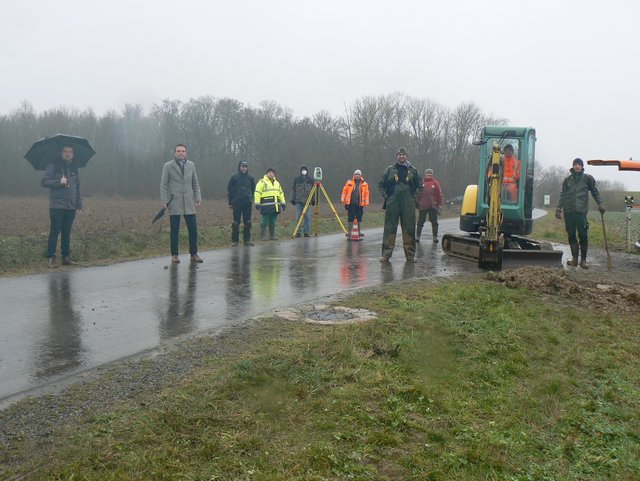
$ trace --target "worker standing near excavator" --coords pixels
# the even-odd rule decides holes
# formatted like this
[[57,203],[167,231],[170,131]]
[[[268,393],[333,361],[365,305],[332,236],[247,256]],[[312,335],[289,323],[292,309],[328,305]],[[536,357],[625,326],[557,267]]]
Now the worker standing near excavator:
[[424,175],[421,193],[418,200],[418,208],[419,212],[418,216],[416,236],[416,242],[420,242],[421,233],[428,216],[429,221],[432,226],[432,243],[438,243],[438,217],[441,208],[444,202],[440,182],[433,177],[433,169],[427,168]]
[[599,212],[603,215],[605,211],[594,177],[584,172],[584,161],[577,157],[573,162],[570,175],[564,179],[555,215],[557,219],[561,219],[564,211],[564,221],[572,256],[571,260],[567,261],[568,266],[578,266],[578,255],[580,255],[580,268],[588,268],[586,261],[588,248],[588,231],[589,225],[587,219],[588,206],[590,193],[598,205]]
[[400,221],[402,233],[404,253],[407,262],[415,264],[416,241],[415,237],[416,221],[415,211],[422,188],[422,180],[416,168],[408,162],[408,153],[404,147],[400,147],[397,151],[395,163],[387,167],[378,184],[379,191],[384,199],[385,221],[382,244],[382,256],[379,262],[388,262],[392,255],[395,245],[398,223]]

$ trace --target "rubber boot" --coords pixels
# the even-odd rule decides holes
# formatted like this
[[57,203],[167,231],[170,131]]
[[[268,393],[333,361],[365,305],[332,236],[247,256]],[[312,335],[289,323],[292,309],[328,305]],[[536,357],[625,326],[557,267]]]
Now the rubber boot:
[[274,241],[277,240],[278,240],[275,236],[275,225],[271,224],[270,223],[269,228],[270,240]]
[[433,243],[437,243],[439,242],[438,237],[438,224],[432,224],[432,235]]
[[418,243],[420,242],[420,238],[422,231],[423,227],[422,225],[418,225],[416,231],[416,242]]
[[581,259],[580,263],[580,267],[584,269],[588,269],[587,262],[586,264],[587,252],[587,246],[581,244],[580,249],[580,255]]
[[567,265],[572,266],[576,266],[578,265],[579,245],[577,244],[570,244],[570,247],[572,255],[572,259],[567,261]]
[[266,225],[260,225],[260,240],[263,241],[267,240],[266,235]]
[[252,246],[253,244],[251,241],[251,223],[246,223],[244,224],[243,235],[243,241],[245,246]]
[[239,241],[239,227],[238,223],[234,222],[233,222],[231,227],[232,227],[231,241],[232,241],[231,245],[233,246],[237,246]]

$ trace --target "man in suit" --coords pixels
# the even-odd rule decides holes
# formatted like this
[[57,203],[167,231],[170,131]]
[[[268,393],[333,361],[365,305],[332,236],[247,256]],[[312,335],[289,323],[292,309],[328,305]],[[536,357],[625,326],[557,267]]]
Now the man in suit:
[[176,264],[180,262],[178,252],[180,221],[180,216],[184,217],[188,230],[190,259],[191,263],[200,263],[204,261],[198,256],[197,239],[197,231],[196,208],[201,202],[201,192],[194,162],[187,160],[187,147],[183,144],[177,144],[174,149],[174,160],[165,163],[163,168],[161,182],[161,200],[164,208],[168,208],[170,216],[171,261]]

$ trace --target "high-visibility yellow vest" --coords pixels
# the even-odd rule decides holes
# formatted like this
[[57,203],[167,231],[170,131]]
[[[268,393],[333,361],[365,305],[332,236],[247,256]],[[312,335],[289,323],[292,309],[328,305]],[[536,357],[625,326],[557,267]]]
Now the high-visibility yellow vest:
[[285,198],[283,190],[279,182],[274,178],[272,182],[266,174],[264,177],[257,182],[256,188],[254,194],[254,198],[255,204],[260,206],[261,213],[266,213],[281,212],[281,204],[285,204]]

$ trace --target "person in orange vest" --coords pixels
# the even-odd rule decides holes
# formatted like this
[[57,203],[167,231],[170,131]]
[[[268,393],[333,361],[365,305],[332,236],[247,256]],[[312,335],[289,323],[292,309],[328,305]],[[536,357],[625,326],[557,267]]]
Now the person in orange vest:
[[348,235],[350,235],[354,224],[354,219],[357,219],[359,228],[361,234],[361,228],[364,207],[369,206],[369,190],[368,185],[362,176],[362,173],[360,169],[354,171],[353,178],[348,180],[345,185],[342,192],[341,202],[344,204],[348,214]]
[[432,239],[433,243],[438,243],[438,216],[443,203],[443,196],[440,184],[433,176],[433,169],[427,168],[423,180],[423,188],[418,201],[419,214],[418,218],[416,236],[416,242],[418,242],[428,215],[432,227]]
[[518,186],[520,178],[520,169],[521,165],[520,160],[514,156],[514,149],[511,144],[507,144],[503,150],[504,156],[504,169],[502,189],[502,197],[506,204],[507,203],[516,204],[518,200]]

